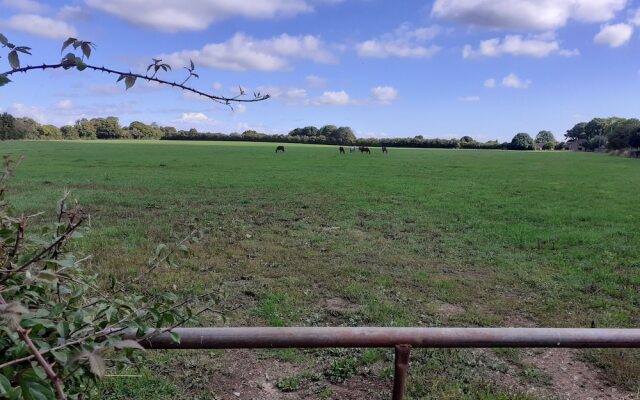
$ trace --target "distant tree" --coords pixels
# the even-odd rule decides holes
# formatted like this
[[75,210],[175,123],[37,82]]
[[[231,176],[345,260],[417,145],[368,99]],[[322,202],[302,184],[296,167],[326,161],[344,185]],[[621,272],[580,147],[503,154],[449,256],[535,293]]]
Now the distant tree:
[[53,125],[39,125],[37,129],[38,131],[38,138],[46,140],[55,140],[64,139],[61,130],[57,127]]
[[585,128],[587,124],[586,122],[580,122],[566,132],[565,137],[569,140],[574,140],[585,139],[586,137]]
[[91,121],[85,118],[76,121],[74,126],[76,130],[77,134],[80,139],[96,139],[96,129],[95,124]]
[[168,127],[162,127],[161,129],[163,133],[163,137],[174,135],[178,132],[177,131],[175,127],[171,127],[167,126]]
[[626,119],[624,120],[619,120],[613,123],[607,136],[609,145],[607,146],[612,149],[622,149],[632,147],[631,140],[640,130],[640,121],[637,119]]
[[468,136],[464,136],[459,140],[461,144],[464,143],[476,143],[476,142],[472,137]]
[[333,140],[335,144],[341,144],[348,145],[353,143],[356,141],[356,137],[351,128],[349,127],[339,127],[334,133]]
[[519,133],[514,136],[511,142],[510,148],[514,150],[533,150],[534,146],[534,141],[528,133]]
[[333,138],[334,134],[338,130],[337,126],[333,125],[326,125],[322,127],[321,127],[318,134],[319,135],[325,136],[327,138]]
[[95,128],[96,132],[96,138],[101,139],[118,139],[122,137],[122,129],[120,125],[118,117],[108,117],[106,118],[97,118],[91,120]]
[[6,112],[0,114],[0,140],[17,139],[18,134],[16,130],[15,123],[15,118],[10,114]]
[[422,135],[417,135],[413,137],[415,138],[413,139],[420,140],[424,140],[424,136]]
[[65,125],[60,128],[61,133],[64,139],[70,140],[77,139],[79,138],[77,130],[74,126],[69,125]]
[[553,133],[547,130],[543,130],[538,133],[534,142],[539,145],[544,149],[549,150],[553,149],[556,143],[557,143]]
[[17,139],[38,139],[38,133],[37,129],[39,125],[36,121],[30,118],[22,117],[24,118],[15,118],[15,129],[17,133]]
[[587,140],[585,147],[589,150],[595,150],[601,147],[607,147],[608,143],[608,140],[607,136],[603,135],[597,135]]
[[301,128],[297,128],[289,132],[288,136],[317,136],[319,133],[319,129],[313,126],[306,126],[308,127]]

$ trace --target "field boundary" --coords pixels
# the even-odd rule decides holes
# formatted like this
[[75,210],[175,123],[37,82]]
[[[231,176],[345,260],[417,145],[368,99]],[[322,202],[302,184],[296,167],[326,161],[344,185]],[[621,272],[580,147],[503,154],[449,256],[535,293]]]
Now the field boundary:
[[[260,327],[234,328],[177,328],[170,331],[152,332],[139,342],[147,349],[244,349],[269,348],[395,348],[395,368],[392,400],[403,400],[408,372],[411,348],[520,348],[524,347],[537,348],[640,348],[640,329],[537,328],[399,328],[365,327],[343,328],[321,327],[298,327],[282,328]],[[178,343],[170,333],[178,334],[181,339]],[[131,333],[126,336],[130,339],[136,339],[135,334]]]

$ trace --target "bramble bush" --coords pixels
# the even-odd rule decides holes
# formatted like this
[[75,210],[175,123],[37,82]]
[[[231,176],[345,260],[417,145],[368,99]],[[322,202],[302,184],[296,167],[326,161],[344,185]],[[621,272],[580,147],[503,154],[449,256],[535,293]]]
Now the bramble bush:
[[[150,336],[169,331],[192,320],[205,311],[213,311],[210,305],[216,303],[217,296],[213,293],[182,300],[173,293],[147,293],[139,288],[160,269],[175,267],[179,253],[188,253],[189,244],[200,241],[203,232],[195,229],[177,244],[171,246],[160,244],[147,265],[140,269],[140,274],[123,283],[110,276],[107,286],[98,282],[98,275],[87,271],[82,267],[93,260],[89,256],[81,257],[67,250],[70,242],[81,237],[87,229],[87,216],[76,202],[69,202],[67,192],[59,203],[55,220],[46,226],[35,222],[42,214],[18,215],[7,199],[6,183],[13,171],[14,162],[5,156],[0,178],[0,396],[10,399],[76,399],[89,398],[95,385],[108,368],[119,368],[139,360],[142,347],[139,343]],[[191,308],[195,303],[209,305],[194,313]],[[125,339],[124,334],[135,335],[136,340]],[[175,342],[181,340],[174,333],[170,333]]]

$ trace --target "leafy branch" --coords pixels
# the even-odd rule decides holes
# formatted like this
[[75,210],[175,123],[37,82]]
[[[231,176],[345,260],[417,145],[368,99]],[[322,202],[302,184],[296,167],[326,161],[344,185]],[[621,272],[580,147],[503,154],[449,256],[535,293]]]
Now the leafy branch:
[[114,74],[118,76],[116,83],[124,80],[125,90],[133,87],[138,80],[142,80],[181,89],[229,106],[233,103],[247,103],[263,101],[269,99],[271,95],[255,93],[252,98],[244,98],[246,93],[242,90],[238,96],[229,97],[207,93],[184,84],[192,77],[199,78],[199,75],[195,73],[195,64],[190,60],[190,66],[184,67],[189,74],[181,83],[157,78],[156,76],[160,70],[166,72],[172,70],[169,64],[163,63],[161,59],[152,59],[153,63],[147,67],[147,74],[153,69],[153,75],[148,75],[122,71],[110,68],[88,64],[84,61],[91,57],[95,45],[91,42],[70,38],[63,43],[61,53],[71,46],[76,51],[81,50],[81,58],[73,52],[66,53],[59,63],[21,66],[19,53],[31,55],[29,46],[16,46],[8,41],[4,35],[0,34],[0,44],[10,49],[8,58],[11,70],[0,73],[0,87],[12,82],[9,77],[18,73],[25,73],[36,70],[65,69],[63,70],[75,69],[82,72],[87,69],[110,74]]
[[175,267],[178,253],[188,254],[190,244],[199,241],[202,234],[200,230],[194,230],[174,246],[159,245],[147,268],[140,268],[137,276],[124,284],[111,277],[111,283],[98,281],[98,276],[84,272],[81,265],[91,257],[76,258],[68,249],[68,244],[87,230],[83,223],[88,217],[75,202],[69,202],[67,191],[57,206],[55,221],[49,229],[38,222],[37,230],[31,229],[32,220],[41,214],[15,216],[15,212],[6,199],[6,181],[12,176],[15,163],[6,156],[0,169],[0,397],[12,399],[58,399],[92,397],[89,393],[108,368],[116,369],[141,359],[138,350],[144,350],[139,342],[162,332],[169,332],[176,343],[181,340],[172,330],[197,318],[205,312],[224,314],[227,310],[216,310],[217,298],[215,292],[181,298],[172,292],[147,294],[139,288],[149,275],[157,272],[161,266]]

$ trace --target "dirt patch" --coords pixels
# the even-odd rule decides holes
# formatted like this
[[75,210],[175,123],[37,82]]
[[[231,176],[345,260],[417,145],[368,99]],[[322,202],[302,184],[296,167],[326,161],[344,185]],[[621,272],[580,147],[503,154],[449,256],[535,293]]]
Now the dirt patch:
[[[188,357],[180,374],[173,379],[184,381],[191,398],[208,398],[218,400],[238,400],[323,399],[374,400],[388,398],[391,388],[390,382],[363,375],[353,376],[343,383],[332,383],[322,376],[323,368],[321,364],[315,365],[302,364],[269,358],[261,358],[259,352],[248,350],[229,350],[217,353],[213,359],[204,352],[199,352]],[[299,387],[290,392],[283,391],[277,386],[283,378],[302,377]],[[305,374],[317,377],[316,379],[304,379]],[[205,364],[209,364],[206,369],[201,368]]]
[[434,302],[432,305],[435,309],[436,314],[441,318],[445,319],[459,315],[465,314],[465,309],[461,306],[444,302]]
[[[600,370],[593,366],[579,360],[577,350],[571,349],[547,349],[545,350],[528,350],[520,359],[521,365],[517,368],[513,368],[505,373],[498,373],[494,378],[499,385],[506,386],[510,389],[530,394],[545,399],[571,400],[576,399],[605,400],[623,400],[640,399],[637,394],[625,391],[610,385]],[[531,378],[538,382],[530,382]]]
[[219,367],[214,372],[210,379],[216,399],[224,400],[237,399],[263,399],[267,400],[278,399],[296,399],[295,393],[282,393],[276,386],[277,380],[295,375],[301,372],[301,369],[292,363],[275,360],[260,360],[255,352],[247,350],[234,350],[226,352],[220,359]]
[[342,314],[351,313],[356,311],[360,308],[357,304],[345,299],[338,297],[334,297],[325,300],[323,306],[329,313],[334,314]]

